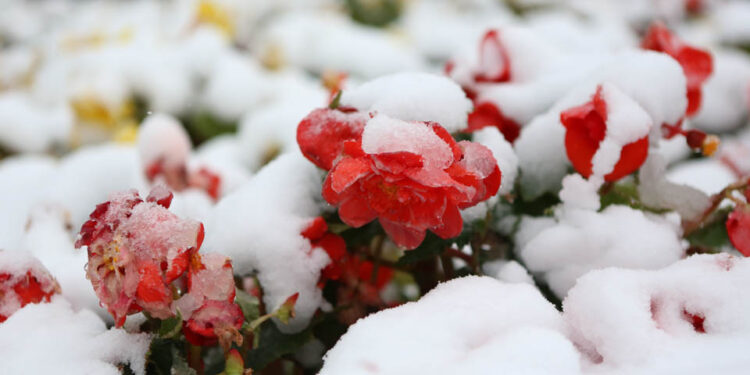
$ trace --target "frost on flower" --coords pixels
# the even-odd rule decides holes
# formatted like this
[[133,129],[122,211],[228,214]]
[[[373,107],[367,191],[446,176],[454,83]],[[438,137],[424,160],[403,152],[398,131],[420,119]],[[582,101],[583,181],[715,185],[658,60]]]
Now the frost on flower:
[[87,246],[89,261],[86,267],[87,276],[91,282],[101,302],[113,316],[118,327],[124,323],[126,316],[143,310],[155,317],[164,319],[174,315],[171,309],[172,295],[169,284],[183,274],[188,265],[190,251],[200,249],[204,234],[202,223],[181,219],[167,210],[173,195],[163,187],[156,187],[149,195],[145,201],[134,191],[113,194],[110,200],[97,206],[81,229],[76,247]]
[[341,220],[354,227],[360,227],[377,218],[390,238],[397,244],[411,250],[422,242],[426,230],[430,230],[442,238],[450,238],[459,235],[463,227],[459,209],[472,206],[493,196],[500,186],[501,174],[492,154],[487,148],[475,143],[464,141],[456,143],[447,131],[436,123],[405,122],[380,114],[369,120],[362,134],[361,142],[344,141],[345,156],[332,168],[324,183],[323,196],[329,203],[338,207]]
[[594,369],[624,372],[652,373],[677,372],[701,373],[715,371],[734,373],[747,362],[747,354],[742,348],[750,329],[747,318],[750,308],[747,286],[750,281],[750,260],[726,254],[692,256],[662,269],[653,271],[613,269],[598,270],[583,276],[569,293],[563,304],[565,320],[572,329],[571,338],[587,358],[596,365]]
[[[580,372],[579,355],[569,340],[564,336],[565,328],[559,312],[533,287],[525,284],[506,284],[488,277],[465,277],[442,284],[417,301],[376,313],[357,321],[326,355],[320,375],[361,374],[408,374],[419,373],[442,374],[514,373],[575,374]],[[539,358],[540,348],[544,348],[545,357],[542,362]]]
[[[218,341],[228,342],[233,341],[243,342],[241,338],[237,338],[238,331],[244,321],[244,317],[238,305],[234,303],[235,291],[234,276],[230,258],[216,253],[200,254],[195,250],[191,250],[188,273],[188,293],[182,298],[187,300],[183,309],[178,308],[185,319],[184,328],[185,338],[194,345],[213,345]],[[180,306],[179,300],[176,304]]]
[[57,282],[36,258],[23,253],[11,252],[0,250],[0,323],[2,323],[18,310],[29,304],[49,302],[52,295],[60,293],[60,288]]

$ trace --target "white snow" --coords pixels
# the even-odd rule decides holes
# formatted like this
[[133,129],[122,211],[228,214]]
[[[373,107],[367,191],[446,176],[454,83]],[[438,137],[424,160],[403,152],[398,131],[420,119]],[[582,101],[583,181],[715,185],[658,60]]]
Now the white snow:
[[[750,300],[746,286],[750,279],[750,260],[725,254],[692,256],[660,270],[650,271],[611,268],[592,272],[579,279],[563,304],[565,319],[571,329],[571,338],[588,358],[601,363],[591,366],[592,372],[622,373],[686,373],[697,374],[709,372],[739,374],[745,371],[749,359],[743,345],[750,333],[750,323],[746,318],[750,310]],[[703,333],[694,327],[693,320],[687,313],[702,318]]]
[[300,235],[312,218],[320,214],[320,197],[321,179],[316,168],[298,153],[290,153],[281,156],[266,166],[243,186],[220,201],[206,224],[206,237],[203,249],[208,252],[218,252],[231,257],[236,275],[247,275],[256,271],[263,291],[263,299],[269,312],[279,307],[287,298],[296,293],[300,293],[295,307],[296,315],[288,325],[277,324],[282,331],[293,332],[305,328],[316,309],[324,302],[317,284],[320,271],[330,261],[327,255],[321,248],[311,248],[310,242]]
[[344,90],[341,99],[341,105],[350,106],[362,111],[375,112],[406,121],[433,121],[438,123],[450,132],[460,131],[466,127],[468,114],[472,109],[471,101],[465,96],[459,85],[447,78],[426,73],[399,73],[378,78],[363,84],[350,90]]
[[[534,287],[524,284],[506,284],[488,277],[471,276],[450,281],[440,285],[417,301],[370,315],[354,324],[327,354],[320,375],[359,374],[410,374],[419,373],[442,374],[486,374],[499,373],[575,374],[580,372],[578,354],[572,345],[564,336],[564,328],[559,313]],[[544,353],[544,361],[539,360],[540,353]]]
[[131,334],[121,329],[107,329],[105,323],[89,310],[74,311],[69,303],[63,297],[57,296],[49,303],[31,304],[18,311],[0,325],[0,373],[11,375],[36,373],[75,374],[120,374],[118,364],[128,364],[137,375],[143,375],[145,371],[145,358],[151,339],[148,334]]
[[[570,175],[563,181],[564,187],[561,196],[564,204],[556,210],[556,224],[545,227],[535,235],[531,235],[520,250],[520,257],[531,272],[542,275],[554,293],[562,298],[575,283],[577,278],[592,270],[612,266],[641,269],[654,269],[666,266],[680,259],[684,254],[679,221],[675,216],[650,214],[626,206],[612,205],[598,213],[598,196],[592,187],[599,185],[583,180],[579,175]],[[521,232],[527,223],[525,219],[521,224]]]

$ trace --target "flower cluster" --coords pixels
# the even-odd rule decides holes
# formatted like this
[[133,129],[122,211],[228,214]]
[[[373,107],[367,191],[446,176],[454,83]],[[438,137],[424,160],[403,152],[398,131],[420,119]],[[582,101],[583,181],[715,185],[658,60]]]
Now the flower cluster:
[[322,248],[332,260],[322,271],[319,286],[323,288],[328,280],[340,282],[340,287],[337,292],[338,302],[343,305],[348,305],[352,307],[343,320],[352,322],[365,315],[364,309],[368,306],[379,308],[383,306],[383,302],[380,298],[379,294],[392,278],[394,271],[389,267],[380,264],[375,272],[376,267],[372,261],[362,259],[358,255],[347,252],[346,243],[342,237],[328,231],[328,227],[323,217],[317,217],[302,231],[302,236],[309,240],[313,248]]
[[[207,344],[216,341],[217,335],[232,329],[236,330],[242,325],[242,313],[234,302],[234,283],[231,264],[228,258],[217,254],[201,256],[198,252],[204,239],[203,225],[197,221],[181,219],[167,210],[174,195],[163,187],[155,187],[144,201],[136,191],[123,192],[113,195],[109,201],[98,205],[82,228],[76,246],[86,246],[89,260],[86,267],[87,276],[91,282],[101,303],[113,316],[118,327],[124,324],[127,315],[142,311],[155,318],[166,319],[175,316],[178,311],[185,321],[186,337],[195,338],[194,342]],[[187,292],[182,295],[179,287],[187,279]]]
[[467,141],[456,142],[446,130],[437,123],[407,122],[376,114],[366,115],[356,112],[349,113],[336,109],[315,110],[299,124],[297,140],[304,155],[316,165],[330,171],[323,185],[323,196],[327,202],[338,207],[341,220],[352,227],[360,227],[377,218],[385,231],[396,244],[408,249],[416,248],[424,238],[426,230],[430,230],[442,238],[451,238],[461,233],[463,223],[459,210],[472,206],[493,196],[500,186],[501,174],[493,155],[486,147]]
[[0,250],[0,323],[9,318],[14,312],[31,303],[49,302],[52,296],[60,293],[60,287],[55,280],[36,258],[23,254],[17,254]]

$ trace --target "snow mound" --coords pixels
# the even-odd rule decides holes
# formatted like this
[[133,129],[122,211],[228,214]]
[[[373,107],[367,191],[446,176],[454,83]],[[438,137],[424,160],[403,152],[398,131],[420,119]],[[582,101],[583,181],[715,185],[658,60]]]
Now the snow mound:
[[[357,322],[326,355],[320,375],[357,374],[489,374],[504,373],[569,374],[579,373],[579,359],[576,350],[563,335],[563,326],[559,313],[534,287],[524,284],[507,284],[488,277],[471,276],[453,280],[440,285],[419,300],[371,315]],[[540,348],[544,348],[544,361],[539,360]]]
[[63,297],[56,297],[48,304],[31,304],[18,311],[0,326],[0,373],[11,375],[20,374],[120,374],[118,364],[128,364],[136,375],[143,375],[145,371],[145,357],[149,348],[150,338],[148,334],[130,334],[121,329],[107,329],[105,324],[92,311],[84,310],[75,312]]
[[256,272],[263,290],[263,298],[269,312],[279,307],[287,298],[296,293],[300,293],[295,307],[296,315],[287,326],[279,323],[279,329],[286,331],[297,331],[305,328],[315,311],[324,302],[317,284],[321,270],[331,260],[321,248],[311,248],[310,242],[300,235],[312,219],[320,214],[321,178],[316,168],[298,153],[289,153],[281,156],[266,166],[243,186],[220,201],[206,224],[206,239],[203,247],[208,252],[215,251],[231,257],[236,275],[247,275]]
[[750,291],[746,288],[750,280],[750,260],[725,254],[693,256],[660,270],[653,271],[610,269],[594,271],[581,278],[563,303],[565,320],[572,329],[572,338],[576,344],[596,365],[592,370],[607,370],[619,373],[717,373],[738,374],[746,372],[750,360],[744,344],[750,340],[750,321],[746,318],[750,312]]
[[407,121],[430,121],[437,122],[450,132],[460,131],[467,126],[467,115],[472,109],[472,103],[466,96],[459,85],[447,78],[427,73],[398,73],[375,79],[350,90],[344,90],[341,99],[341,105],[353,107],[361,111],[376,112]]

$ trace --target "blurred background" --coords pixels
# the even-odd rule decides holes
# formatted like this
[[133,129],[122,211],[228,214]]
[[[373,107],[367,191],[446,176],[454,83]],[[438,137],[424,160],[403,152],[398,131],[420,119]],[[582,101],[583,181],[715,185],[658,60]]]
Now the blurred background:
[[[740,1],[698,0],[569,0],[231,0],[133,1],[36,1],[0,0],[0,156],[31,152],[61,155],[85,144],[109,141],[129,143],[136,139],[138,125],[147,114],[157,112],[177,116],[196,145],[221,134],[239,132],[250,148],[262,133],[265,147],[253,147],[258,154],[245,157],[252,170],[287,146],[296,124],[309,110],[326,104],[329,91],[345,83],[352,85],[390,72],[419,70],[440,73],[446,61],[463,50],[476,49],[478,37],[489,27],[523,24],[567,51],[578,53],[612,51],[638,44],[639,35],[654,18],[666,21],[684,39],[697,46],[745,51],[750,44],[750,2]],[[747,95],[731,97],[721,124],[698,116],[694,122],[710,131],[735,129],[741,125],[747,108]]]

